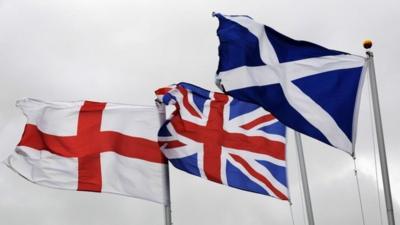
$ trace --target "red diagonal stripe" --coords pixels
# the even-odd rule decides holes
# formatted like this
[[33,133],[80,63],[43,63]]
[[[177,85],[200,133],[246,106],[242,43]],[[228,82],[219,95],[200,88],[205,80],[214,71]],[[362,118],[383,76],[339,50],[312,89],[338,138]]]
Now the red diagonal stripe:
[[248,123],[241,126],[240,127],[244,129],[249,130],[257,126],[258,125],[272,120],[276,118],[270,114],[266,115],[265,115],[254,120]]
[[250,152],[268,155],[277,159],[281,160],[285,160],[285,144],[281,142],[277,141],[273,141],[268,139],[264,137],[254,136],[247,136],[241,133],[230,133],[226,132],[224,136],[223,142],[223,146],[231,148],[240,150],[244,150]]
[[168,92],[172,90],[173,89],[169,87],[166,87],[158,89],[155,91],[156,96],[157,95],[164,95],[168,93]]
[[188,110],[191,115],[196,117],[201,118],[201,116],[195,109],[191,104],[189,101],[188,95],[189,95],[188,91],[184,88],[179,86],[177,88],[181,93],[183,96],[183,103],[184,107]]
[[230,154],[231,157],[240,164],[254,177],[260,181],[264,184],[279,198],[283,200],[288,200],[287,196],[281,192],[266,178],[261,174],[254,170],[248,162],[238,155]]
[[[203,135],[201,134],[209,133],[211,132],[206,130],[204,127],[198,125],[198,124],[183,120],[180,115],[176,115],[172,117],[170,121],[174,128],[176,132],[183,136],[184,136],[193,140],[201,143],[205,141]],[[205,130],[207,132],[202,132]]]

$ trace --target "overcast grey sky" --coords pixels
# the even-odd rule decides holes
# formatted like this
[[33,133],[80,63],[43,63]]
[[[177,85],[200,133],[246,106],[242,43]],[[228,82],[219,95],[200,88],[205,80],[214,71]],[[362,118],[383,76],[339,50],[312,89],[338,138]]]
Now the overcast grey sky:
[[[398,0],[369,1],[338,0],[332,1],[308,0],[298,1],[282,0],[278,1],[232,0],[219,1],[169,0],[60,0],[54,1],[0,0],[0,160],[4,160],[13,150],[20,137],[25,120],[22,114],[15,106],[15,100],[25,97],[67,101],[85,99],[149,105],[153,103],[153,90],[161,86],[182,81],[190,82],[215,91],[214,76],[218,61],[217,53],[218,41],[216,36],[217,20],[211,17],[212,10],[228,14],[247,14],[289,36],[314,42],[332,48],[360,55],[365,55],[360,43],[367,37],[373,40],[382,111],[396,219],[400,224],[400,141],[398,129],[400,122],[400,108],[397,91],[400,80],[399,66],[400,14],[400,4]],[[50,189],[27,182],[4,166],[0,164],[0,223],[6,225],[19,225],[24,224],[41,225],[94,224],[98,225],[163,224],[163,206],[142,200],[106,194],[86,193]],[[277,225],[292,224],[288,203],[261,195],[241,191],[212,183],[171,168],[171,184],[173,219],[175,225],[261,225],[270,224]],[[353,160],[348,155],[305,137],[304,142],[305,153],[316,224],[327,225],[353,225],[362,223],[354,173]],[[375,225],[380,223],[377,185],[381,186],[380,178],[376,181],[368,86],[366,81],[364,88],[360,110],[357,146],[358,163],[363,205],[366,217],[366,224]],[[295,224],[304,225],[304,209],[299,184],[297,157],[293,142],[293,135],[290,130],[288,149],[288,169]],[[387,216],[382,208],[384,223]]]

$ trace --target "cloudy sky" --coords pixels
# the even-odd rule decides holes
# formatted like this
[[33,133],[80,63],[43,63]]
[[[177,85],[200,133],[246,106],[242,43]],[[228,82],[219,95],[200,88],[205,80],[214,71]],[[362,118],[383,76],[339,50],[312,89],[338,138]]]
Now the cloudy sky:
[[[0,0],[0,160],[4,160],[13,150],[20,137],[25,120],[22,114],[15,106],[15,100],[25,97],[31,97],[49,100],[77,100],[84,99],[149,105],[153,103],[153,90],[161,86],[182,81],[190,82],[215,91],[214,76],[218,62],[217,53],[218,40],[216,36],[217,20],[210,15],[214,11],[230,14],[246,14],[294,38],[315,42],[328,47],[361,55],[365,54],[361,44],[364,39],[369,38],[373,40],[383,119],[396,220],[400,223],[400,139],[398,134],[400,107],[397,94],[400,75],[398,68],[400,49],[398,43],[400,39],[400,3],[396,0],[371,1],[359,0],[328,0],[279,1],[231,0],[220,1],[180,0],[83,0],[32,1],[26,0]],[[28,182],[0,164],[0,223],[7,225],[31,224],[36,225],[94,224],[98,225],[163,224],[163,208],[159,205],[141,200],[107,194],[85,193],[49,189]],[[171,187],[173,219],[175,225],[231,225],[292,224],[289,203],[261,195],[240,191],[212,183],[171,168]],[[348,225],[363,224],[352,158],[304,136],[305,154],[316,224],[331,225]],[[367,81],[364,87],[360,111],[356,153],[365,224],[376,225],[386,221],[380,177],[376,170],[369,92]],[[290,130],[288,134],[288,169],[291,192],[293,216],[296,225],[305,224],[303,201],[299,182],[297,157],[293,142],[293,134]]]

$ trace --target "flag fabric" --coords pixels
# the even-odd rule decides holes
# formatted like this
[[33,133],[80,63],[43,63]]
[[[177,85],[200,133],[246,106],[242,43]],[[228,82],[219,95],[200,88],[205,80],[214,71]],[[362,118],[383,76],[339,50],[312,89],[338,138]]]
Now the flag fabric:
[[48,187],[71,190],[114,193],[144,199],[159,203],[166,204],[166,184],[167,160],[160,151],[157,141],[157,133],[161,124],[160,113],[156,107],[94,102],[90,101],[62,102],[47,102],[31,99],[24,99],[17,102],[17,106],[21,108],[28,120],[20,142],[15,151],[5,162],[12,169],[30,181]]
[[256,105],[240,101],[221,93],[215,93],[187,83],[180,83],[174,86],[158,89],[156,93],[160,101],[167,105],[174,105],[176,109],[160,129],[158,139],[163,153],[175,167],[193,175],[236,188],[275,197],[284,200],[288,200],[285,154],[285,127],[268,112]]
[[365,58],[325,48],[309,42],[294,40],[281,34],[269,27],[256,22],[248,16],[227,16],[219,14],[213,14],[219,19],[219,26],[217,32],[220,41],[219,52],[219,63],[216,80],[218,86],[228,94],[238,99],[255,103],[269,111],[280,121],[287,126],[297,131],[349,153],[353,153],[359,101],[364,74]]

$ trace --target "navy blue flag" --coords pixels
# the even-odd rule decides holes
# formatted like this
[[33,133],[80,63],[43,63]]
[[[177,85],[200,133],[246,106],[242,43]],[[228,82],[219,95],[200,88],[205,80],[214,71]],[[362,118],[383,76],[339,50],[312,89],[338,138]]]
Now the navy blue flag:
[[216,79],[217,85],[228,94],[238,99],[258,104],[271,113],[282,123],[293,129],[351,154],[354,152],[354,143],[359,101],[364,73],[365,58],[325,48],[309,42],[293,40],[269,27],[256,22],[248,16],[227,16],[219,14],[214,14],[219,20],[219,26],[217,32],[220,41],[219,52],[220,59]]
[[240,101],[222,93],[211,92],[187,83],[180,83],[174,86],[157,90],[158,99],[167,105],[174,105],[176,109],[172,115],[160,129],[158,138],[161,149],[164,154],[175,167],[193,175],[232,187],[248,191],[267,195],[284,200],[288,200],[285,153],[285,126],[278,121],[275,117],[258,105]]

